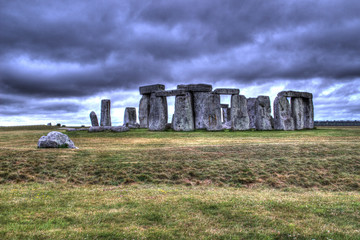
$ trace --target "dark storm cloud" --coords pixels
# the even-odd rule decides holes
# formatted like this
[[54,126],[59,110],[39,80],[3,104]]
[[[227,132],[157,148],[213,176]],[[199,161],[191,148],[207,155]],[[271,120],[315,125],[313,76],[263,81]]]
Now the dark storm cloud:
[[[360,2],[356,0],[289,1],[279,0],[269,1],[255,0],[237,1],[208,0],[198,1],[81,1],[10,1],[0,0],[0,93],[10,94],[40,99],[82,97],[90,96],[109,91],[136,90],[139,85],[158,83],[173,85],[200,81],[217,84],[225,81],[242,86],[262,85],[270,83],[281,84],[286,81],[286,86],[292,88],[299,86],[309,85],[308,89],[313,90],[315,96],[320,95],[322,89],[329,88],[340,82],[345,84],[344,88],[360,78],[360,16]],[[317,87],[311,85],[314,78],[319,80]],[[353,87],[354,95],[358,94],[358,87]],[[19,103],[8,100],[9,105]],[[339,90],[337,94],[347,94]]]

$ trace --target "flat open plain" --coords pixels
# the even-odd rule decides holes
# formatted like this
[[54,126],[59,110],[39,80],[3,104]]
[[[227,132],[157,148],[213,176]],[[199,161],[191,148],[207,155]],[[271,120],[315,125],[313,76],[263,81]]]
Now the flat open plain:
[[38,138],[57,128],[44,126],[0,128],[0,239],[360,239],[360,127],[321,127],[317,129],[287,132],[279,131],[208,132],[204,131],[188,132],[151,132],[141,129],[123,133],[111,133],[65,132],[80,149],[37,149]]

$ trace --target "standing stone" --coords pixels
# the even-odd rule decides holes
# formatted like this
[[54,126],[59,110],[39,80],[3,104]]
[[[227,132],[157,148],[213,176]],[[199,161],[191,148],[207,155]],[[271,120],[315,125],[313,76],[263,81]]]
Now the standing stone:
[[294,120],[295,129],[298,130],[300,130],[304,128],[305,119],[304,112],[304,98],[292,97],[291,100],[292,116]]
[[245,96],[243,95],[232,95],[231,98],[231,129],[234,130],[248,130],[250,122],[247,107],[247,100]]
[[130,124],[131,125],[135,125],[136,123],[137,118],[136,113],[136,108],[132,107],[127,107],[125,108],[124,117],[124,125]]
[[173,130],[178,131],[193,131],[194,129],[194,123],[192,99],[191,92],[190,94],[189,92],[184,95],[182,95],[176,96],[175,101],[175,111],[174,113],[172,122]]
[[150,95],[143,95],[140,101],[139,106],[139,116],[140,128],[148,128],[148,120],[150,109]]
[[294,130],[294,120],[292,116],[292,112],[290,103],[289,102],[286,97],[277,96],[275,99],[274,104],[274,128],[277,130]]
[[100,125],[103,126],[111,126],[111,119],[110,108],[111,104],[110,99],[103,99],[101,102],[101,116]]
[[249,127],[250,129],[254,129],[256,128],[255,124],[256,120],[256,105],[257,99],[255,98],[247,98],[247,107],[249,118]]
[[314,127],[314,109],[313,102],[312,98],[305,98],[303,99],[304,103],[304,128],[309,129],[313,129]]
[[93,110],[90,114],[91,125],[94,126],[99,126],[98,119],[96,114]]
[[257,130],[272,130],[272,120],[271,111],[270,98],[267,96],[258,96],[257,99],[255,106],[256,116],[255,126]]
[[205,121],[206,123],[207,108],[208,100],[211,93],[209,92],[193,92],[194,109],[195,129],[206,129],[206,126]]
[[222,130],[221,117],[221,112],[220,95],[218,94],[210,93],[208,96],[205,107],[206,110],[205,115],[205,125],[207,130],[210,131],[217,131]]
[[161,131],[165,130],[168,118],[167,105],[167,101],[166,97],[157,97],[156,98],[155,93],[152,93],[150,97],[150,102],[149,123],[149,130],[154,131]]

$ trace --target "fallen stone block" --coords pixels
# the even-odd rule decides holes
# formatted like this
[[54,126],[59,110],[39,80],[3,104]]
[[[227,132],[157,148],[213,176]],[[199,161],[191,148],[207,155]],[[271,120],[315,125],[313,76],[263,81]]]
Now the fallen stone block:
[[54,131],[47,133],[47,136],[43,136],[39,139],[38,144],[38,148],[67,148],[78,149],[74,144],[73,142],[67,135],[60,132]]
[[129,128],[124,126],[99,126],[97,127],[90,127],[88,131],[91,132],[102,132],[106,131],[117,132],[124,132],[129,131]]

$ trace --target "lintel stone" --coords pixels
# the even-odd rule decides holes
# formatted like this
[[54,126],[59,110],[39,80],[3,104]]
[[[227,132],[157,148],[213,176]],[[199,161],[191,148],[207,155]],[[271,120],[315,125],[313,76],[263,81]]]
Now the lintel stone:
[[142,95],[146,94],[150,94],[154,92],[165,90],[165,85],[159,84],[154,84],[156,85],[151,85],[143,86],[139,87],[140,94]]
[[289,97],[304,98],[308,98],[312,99],[313,97],[312,93],[305,92],[289,91],[281,91],[283,92],[279,92],[277,96],[280,97]]
[[186,91],[197,92],[211,92],[212,90],[212,85],[206,84],[189,84],[187,85],[179,85],[178,84],[177,89],[181,89]]
[[186,91],[184,90],[178,89],[176,90],[171,90],[163,91],[159,91],[155,92],[155,96],[160,97],[177,96],[181,95],[185,95],[186,93]]
[[213,91],[213,92],[217,94],[224,95],[239,95],[240,91],[239,89],[229,88],[218,88]]

